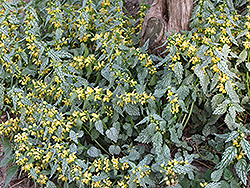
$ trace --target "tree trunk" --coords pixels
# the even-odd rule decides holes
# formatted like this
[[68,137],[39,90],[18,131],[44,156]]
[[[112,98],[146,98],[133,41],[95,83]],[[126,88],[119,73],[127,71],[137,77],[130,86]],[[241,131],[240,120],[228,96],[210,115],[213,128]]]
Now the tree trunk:
[[149,40],[149,49],[152,53],[161,52],[163,49],[154,50],[158,47],[164,43],[166,39],[166,35],[165,32],[172,33],[171,29],[177,32],[181,30],[189,30],[189,20],[190,20],[193,8],[193,0],[154,0],[147,14],[146,14],[142,28],[142,32],[141,45],[145,44],[146,41]]

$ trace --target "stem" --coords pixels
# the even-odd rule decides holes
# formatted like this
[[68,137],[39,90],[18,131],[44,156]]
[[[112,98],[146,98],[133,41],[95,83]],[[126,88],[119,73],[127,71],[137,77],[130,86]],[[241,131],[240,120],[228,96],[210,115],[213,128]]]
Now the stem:
[[[102,146],[99,142],[94,139],[95,143],[105,152],[109,155],[110,155],[109,152],[106,152],[108,151],[104,148]],[[91,134],[89,132],[86,128],[87,127],[83,126],[84,129],[91,138],[92,138]]]
[[188,117],[182,129],[182,131],[183,131],[189,120],[191,116],[193,110],[194,102],[194,100],[191,105],[191,106]]
[[[129,116],[126,112],[126,114],[130,122],[133,126],[134,128],[135,126],[135,125],[133,121]],[[138,134],[140,133],[138,129],[136,128],[135,128]]]
[[247,72],[247,83],[248,95],[250,98],[250,90],[249,77],[249,72]]
[[206,157],[202,155],[201,154],[199,151],[197,143],[196,144],[196,148],[199,155],[201,157],[204,159],[209,161],[215,164],[213,160],[209,159]]

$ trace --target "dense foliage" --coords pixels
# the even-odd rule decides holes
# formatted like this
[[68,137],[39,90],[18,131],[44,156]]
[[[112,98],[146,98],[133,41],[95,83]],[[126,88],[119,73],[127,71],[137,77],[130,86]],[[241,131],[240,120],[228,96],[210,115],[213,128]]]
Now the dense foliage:
[[[136,19],[124,12],[122,0],[90,0],[78,1],[70,0],[44,1],[36,0],[28,2],[10,0],[2,1],[0,19],[0,103],[1,115],[6,115],[8,120],[0,124],[0,129],[5,156],[0,165],[4,166],[11,161],[17,163],[9,169],[6,185],[19,167],[43,187],[168,187],[230,187],[244,187],[247,183],[247,173],[250,169],[250,145],[248,138],[250,131],[249,123],[250,107],[249,63],[250,21],[248,2],[244,0],[197,0],[190,26],[192,30],[168,35],[168,40],[163,46],[167,48],[162,57],[147,54],[147,43],[141,48],[139,44],[141,27],[147,8],[142,4]],[[206,175],[201,178],[192,164],[193,160],[212,165],[213,169],[207,171]]]

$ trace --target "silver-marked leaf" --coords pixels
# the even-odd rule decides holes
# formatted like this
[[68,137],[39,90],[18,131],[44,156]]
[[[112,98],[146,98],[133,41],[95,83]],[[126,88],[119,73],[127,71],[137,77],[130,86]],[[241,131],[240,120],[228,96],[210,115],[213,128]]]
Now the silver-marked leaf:
[[206,73],[205,75],[204,72],[200,66],[196,66],[195,69],[195,73],[200,80],[201,85],[204,93],[206,93],[208,84],[210,83],[209,81],[209,77]]
[[245,186],[247,182],[247,173],[246,168],[247,170],[247,164],[246,160],[242,158],[242,159],[239,160],[235,165],[235,169],[237,174],[241,180],[244,184]]
[[247,156],[250,161],[250,145],[248,141],[243,138],[241,141],[241,145],[244,152]]
[[57,186],[51,181],[49,179],[46,185],[47,188],[57,188]]
[[238,126],[238,124],[234,121],[236,120],[232,119],[232,117],[228,114],[227,113],[224,120],[229,129],[232,130],[236,129]]
[[224,103],[221,104],[220,103],[214,111],[213,114],[215,115],[219,115],[223,114],[227,111],[227,107],[228,105]]
[[109,150],[110,154],[115,155],[113,154],[118,155],[119,155],[121,150],[119,146],[111,145],[109,148]]
[[152,139],[153,145],[155,147],[161,146],[163,142],[162,134],[158,131],[154,134],[154,135]]
[[224,97],[222,93],[220,93],[215,95],[214,95],[211,102],[212,102],[212,107],[213,111],[219,104],[221,104],[224,99]]
[[248,71],[250,71],[250,63],[248,63],[250,62],[246,63],[246,67],[248,68]]
[[116,128],[112,127],[110,129],[106,131],[106,134],[108,138],[116,143],[118,139],[118,135],[119,133]]
[[242,62],[246,60],[248,52],[247,54],[247,52],[245,48],[240,54],[239,57],[236,62],[238,63],[235,65],[238,65]]
[[3,84],[0,84],[0,111],[3,107],[4,103],[4,92],[5,88],[4,88]]
[[97,131],[101,133],[103,136],[104,134],[103,130],[104,132],[103,128],[103,124],[101,120],[97,120],[99,121],[96,121],[94,125]]
[[231,43],[232,41],[237,47],[238,45],[238,44],[236,40],[233,35],[232,36],[231,30],[228,26],[226,29],[228,35],[229,35]]
[[156,98],[160,98],[166,93],[167,89],[168,88],[163,88],[165,89],[155,89],[154,94],[153,94]]
[[225,84],[225,89],[227,92],[227,93],[232,101],[238,103],[240,102],[239,97],[233,87],[231,83],[232,82],[227,81]]
[[177,62],[176,64],[175,62],[174,71],[174,72],[179,84],[182,82],[183,74],[184,70],[182,65],[181,62]]
[[77,137],[76,133],[72,130],[70,130],[69,135],[70,139],[77,143],[78,143]]
[[208,184],[204,187],[207,188],[221,188],[221,183],[220,182],[218,183],[213,182]]
[[223,169],[218,169],[220,170],[217,170],[211,173],[211,177],[212,181],[217,182],[220,180],[223,173]]
[[95,147],[94,146],[90,147],[87,151],[87,154],[91,157],[98,157],[101,153],[101,151]]
[[139,116],[140,114],[139,108],[137,104],[133,104],[129,103],[126,105],[125,104],[125,109],[128,114],[132,116]]
[[231,72],[228,67],[227,63],[224,61],[219,61],[217,64],[218,69],[224,73],[225,74],[229,76],[230,77],[238,79],[238,78],[235,73]]
[[222,159],[219,164],[220,164],[219,167],[220,169],[223,168],[227,167],[235,158],[237,154],[237,148],[233,146],[231,146],[227,148],[223,154]]
[[239,136],[239,135],[238,131],[232,131],[229,136],[225,142],[227,142],[231,141]]

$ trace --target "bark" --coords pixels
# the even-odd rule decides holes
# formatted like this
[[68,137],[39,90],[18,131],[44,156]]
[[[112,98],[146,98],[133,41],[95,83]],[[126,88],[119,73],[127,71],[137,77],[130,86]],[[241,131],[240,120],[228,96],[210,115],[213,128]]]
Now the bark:
[[[193,8],[193,0],[154,0],[147,14],[146,14],[142,28],[142,32],[141,45],[143,45],[149,39],[149,48],[152,53],[156,53],[156,48],[163,44],[166,40],[166,36],[165,32],[172,33],[171,29],[177,32],[180,32],[180,30],[189,30],[189,20],[190,20]],[[158,49],[157,52],[160,52],[164,49]]]

